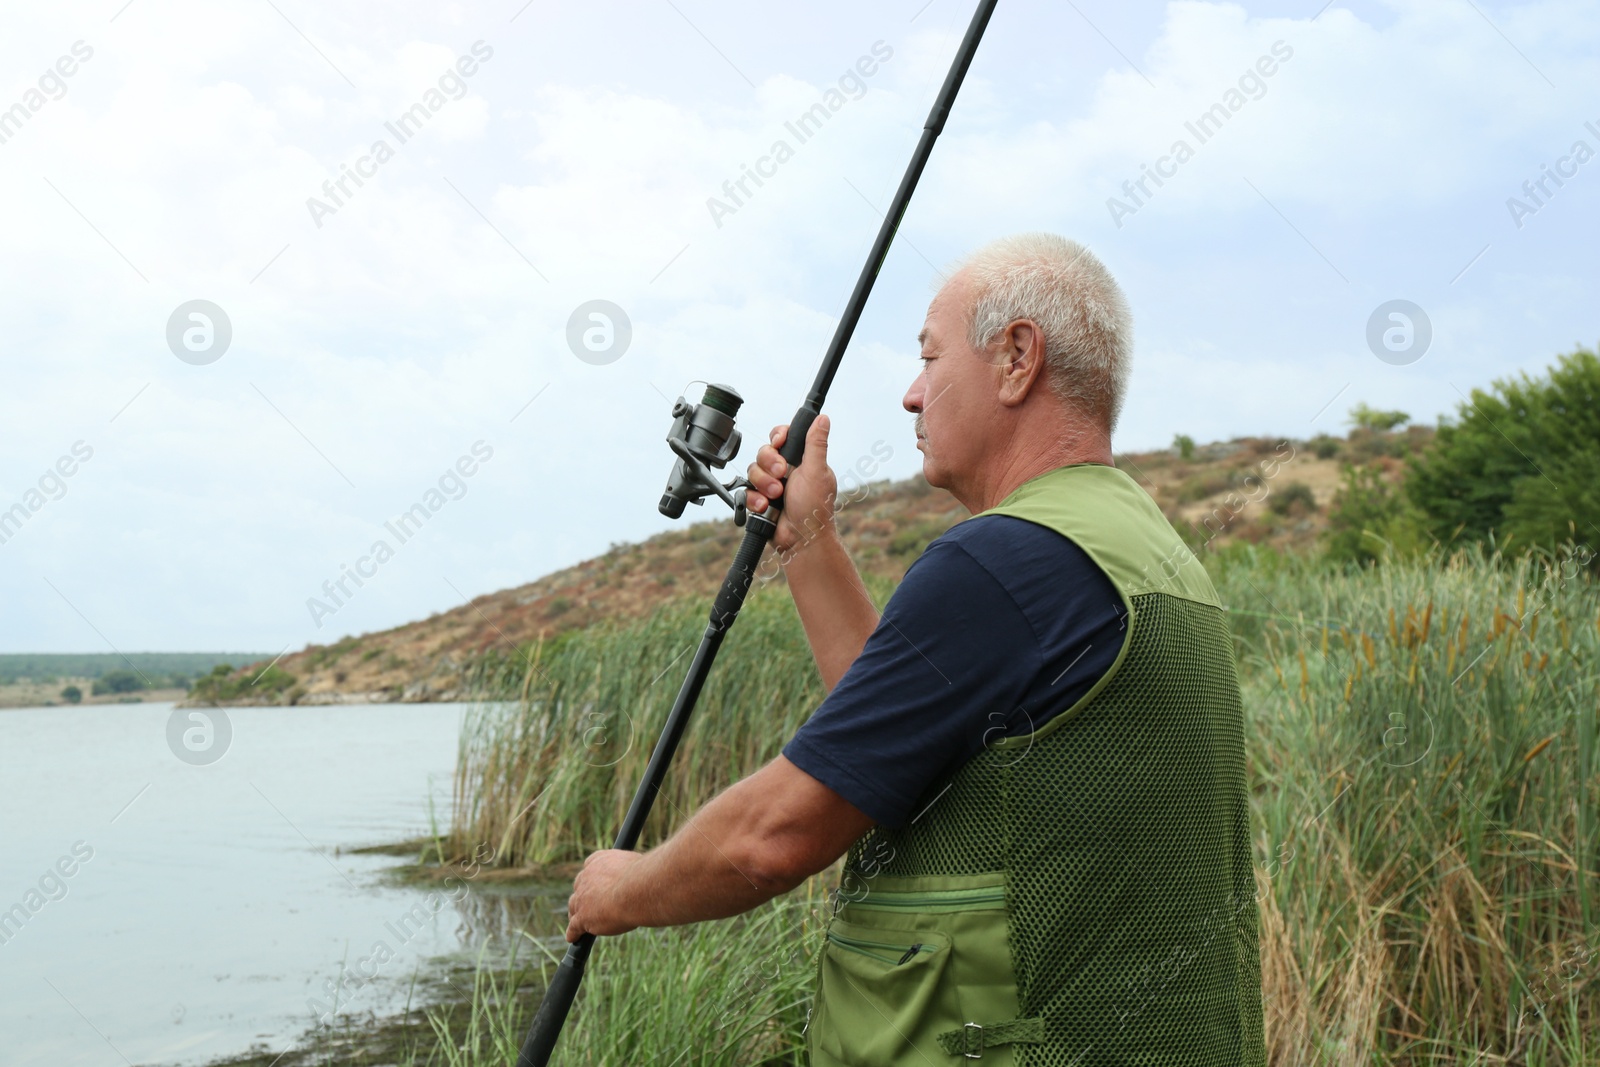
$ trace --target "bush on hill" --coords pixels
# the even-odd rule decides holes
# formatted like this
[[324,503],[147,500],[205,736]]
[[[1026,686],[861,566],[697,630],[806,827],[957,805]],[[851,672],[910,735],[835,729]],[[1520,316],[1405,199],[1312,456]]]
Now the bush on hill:
[[247,668],[235,676],[231,665],[221,664],[214,668],[211,673],[196,680],[191,689],[191,700],[204,703],[219,703],[252,696],[266,703],[270,697],[295,685],[296,678],[275,664],[271,665],[257,675]]
[[1600,357],[1582,348],[1559,359],[1546,376],[1497,380],[1489,390],[1474,389],[1453,419],[1442,420],[1431,447],[1410,461],[1405,480],[1405,495],[1422,511],[1427,531],[1441,542],[1519,542],[1521,546],[1551,549],[1568,542],[1600,546]]

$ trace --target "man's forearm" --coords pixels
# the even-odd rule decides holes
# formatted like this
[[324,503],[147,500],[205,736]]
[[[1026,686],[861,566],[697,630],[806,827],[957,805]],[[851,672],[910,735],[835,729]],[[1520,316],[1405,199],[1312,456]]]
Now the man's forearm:
[[616,886],[616,911],[642,926],[669,926],[728,917],[742,913],[792,889],[797,884],[763,869],[737,842],[738,800],[724,792],[706,805],[665,842],[643,854]]
[[669,926],[722,918],[745,912],[802,884],[810,876],[825,869],[873,827],[871,818],[781,754],[759,770],[715,796],[662,845],[643,853],[611,849],[592,853],[577,876],[569,903],[567,939],[574,942],[585,932],[611,936],[639,927]]
[[784,569],[792,595],[826,690],[830,692],[859,655],[880,617],[854,564],[832,525],[795,549]]

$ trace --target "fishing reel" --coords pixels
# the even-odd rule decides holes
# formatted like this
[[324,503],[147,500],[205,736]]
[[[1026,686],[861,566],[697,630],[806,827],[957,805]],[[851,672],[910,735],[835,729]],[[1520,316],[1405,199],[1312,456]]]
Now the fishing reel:
[[743,497],[750,484],[746,478],[736,476],[728,483],[720,483],[712,471],[723,467],[737,455],[743,437],[735,427],[735,418],[743,402],[739,393],[729,386],[708,383],[700,404],[690,403],[681,395],[672,407],[673,422],[666,440],[677,459],[658,507],[663,515],[675,519],[681,517],[687,503],[701,505],[707,496],[714,494],[733,508],[735,525],[743,526],[747,515]]

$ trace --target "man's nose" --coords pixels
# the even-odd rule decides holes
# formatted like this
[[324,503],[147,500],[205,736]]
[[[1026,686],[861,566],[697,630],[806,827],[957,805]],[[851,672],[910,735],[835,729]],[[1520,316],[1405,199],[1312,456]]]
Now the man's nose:
[[922,410],[923,391],[920,387],[920,375],[918,379],[909,389],[902,399],[902,407],[909,412],[919,415]]

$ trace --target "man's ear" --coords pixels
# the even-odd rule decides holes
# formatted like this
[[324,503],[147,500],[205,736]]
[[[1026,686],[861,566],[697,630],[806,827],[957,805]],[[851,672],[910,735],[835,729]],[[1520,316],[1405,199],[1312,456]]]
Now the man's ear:
[[1029,396],[1045,371],[1045,352],[1044,335],[1035,322],[1027,318],[1010,323],[1002,333],[999,351],[995,354],[1000,376],[998,400],[1005,406],[1018,406]]

